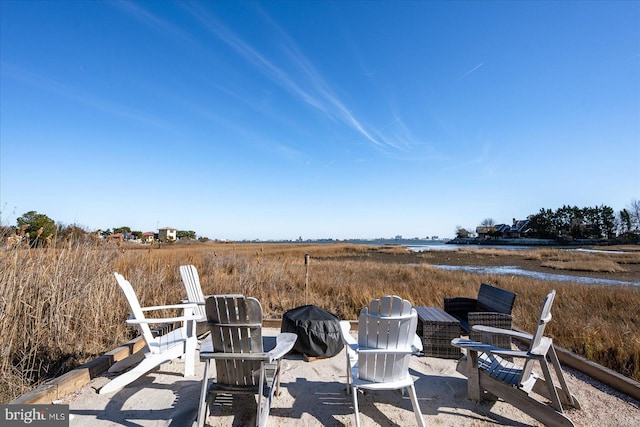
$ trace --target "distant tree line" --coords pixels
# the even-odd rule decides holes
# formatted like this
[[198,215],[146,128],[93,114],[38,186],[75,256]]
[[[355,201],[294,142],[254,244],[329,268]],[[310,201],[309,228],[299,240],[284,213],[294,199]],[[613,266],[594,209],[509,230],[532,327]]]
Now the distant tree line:
[[586,207],[581,209],[575,206],[571,207],[566,205],[554,211],[550,209],[541,209],[537,214],[529,216],[530,237],[548,239],[560,238],[585,239],[598,239],[605,238],[607,239],[616,237],[616,218],[613,209],[607,206]]
[[[640,239],[640,200],[632,200],[628,207],[616,213],[611,207],[604,205],[580,208],[573,206],[566,205],[555,210],[541,208],[539,212],[527,217],[529,221],[526,232],[526,237],[557,240],[568,239],[618,239],[623,241],[636,242]],[[456,237],[461,238],[473,237],[474,233],[465,228],[458,226],[456,230]],[[490,217],[482,221],[481,226],[489,230],[496,224]]]
[[[142,239],[143,232],[134,230],[127,226],[115,227],[113,229],[99,230],[94,232],[88,231],[84,228],[77,225],[66,225],[57,223],[46,215],[35,211],[30,211],[25,213],[16,220],[16,226],[8,226],[0,225],[0,241],[8,241],[13,244],[22,244],[34,247],[49,245],[57,241],[63,241],[89,239],[99,236],[105,238],[111,235],[120,233],[129,235],[137,239]],[[196,240],[196,231],[176,230],[176,236],[178,240],[185,239]]]

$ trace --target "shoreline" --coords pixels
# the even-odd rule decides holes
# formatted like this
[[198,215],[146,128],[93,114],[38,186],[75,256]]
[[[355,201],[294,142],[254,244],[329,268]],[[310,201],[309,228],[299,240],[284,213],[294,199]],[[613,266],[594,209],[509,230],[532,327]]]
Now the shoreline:
[[467,245],[476,246],[516,246],[549,247],[553,248],[595,246],[603,247],[636,244],[632,242],[625,242],[615,239],[550,239],[528,238],[492,238],[488,239],[474,238],[457,238],[457,237],[444,242],[447,244]]
[[521,269],[548,274],[559,274],[572,276],[640,283],[640,264],[624,264],[625,272],[600,272],[551,268],[542,265],[542,261],[528,258],[518,251],[501,250],[498,246],[494,250],[487,248],[470,247],[462,249],[442,250],[427,250],[418,252],[410,251],[405,252],[395,251],[391,252],[380,249],[361,254],[348,255],[340,258],[358,261],[366,261],[403,264],[418,264],[464,266],[487,267],[514,266]]

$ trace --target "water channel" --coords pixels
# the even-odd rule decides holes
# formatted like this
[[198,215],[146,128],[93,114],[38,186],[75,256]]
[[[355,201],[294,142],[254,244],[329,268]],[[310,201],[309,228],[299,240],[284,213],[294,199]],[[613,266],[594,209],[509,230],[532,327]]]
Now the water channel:
[[491,274],[518,275],[530,277],[541,280],[556,281],[567,281],[588,284],[621,285],[636,286],[640,286],[640,282],[633,282],[596,278],[580,276],[546,273],[524,270],[514,266],[463,266],[441,265],[433,265],[434,267],[445,270],[460,271],[465,271],[480,274]]
[[[541,280],[556,281],[567,281],[588,284],[621,285],[634,286],[640,286],[640,282],[623,281],[589,277],[560,274],[547,273],[525,270],[515,266],[464,266],[442,265],[433,265],[434,267],[445,270],[456,271],[465,271],[478,274],[489,274],[518,275],[530,277]],[[408,246],[409,249],[417,252],[433,250],[454,250],[460,248],[460,245],[430,244],[428,245],[422,245]],[[532,249],[532,247],[520,246],[502,246],[498,249],[507,250],[517,250]],[[598,252],[595,250],[572,249],[571,250]],[[467,248],[469,246],[461,246]]]

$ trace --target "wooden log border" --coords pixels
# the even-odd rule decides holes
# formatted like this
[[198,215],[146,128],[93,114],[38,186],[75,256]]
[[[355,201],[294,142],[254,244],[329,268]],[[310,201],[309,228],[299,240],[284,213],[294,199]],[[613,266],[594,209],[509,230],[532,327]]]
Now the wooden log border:
[[72,393],[88,383],[93,379],[97,377],[107,370],[116,362],[128,357],[141,350],[145,347],[145,342],[142,337],[138,337],[120,346],[81,366],[51,380],[47,381],[35,389],[8,403],[13,404],[50,404]]
[[[47,382],[10,402],[10,404],[50,404],[74,392],[100,375],[116,362],[130,356],[144,348],[145,344],[142,337],[138,337],[111,351],[106,353],[94,360]],[[556,351],[562,364],[583,373],[616,390],[640,401],[640,383],[624,376],[612,370],[597,364],[565,349],[556,346]],[[263,319],[263,327],[281,328],[281,319]],[[202,322],[197,327],[198,336],[207,331],[207,325]],[[172,329],[172,325],[163,325],[159,330],[167,330]],[[351,321],[352,327],[357,327],[357,321]]]

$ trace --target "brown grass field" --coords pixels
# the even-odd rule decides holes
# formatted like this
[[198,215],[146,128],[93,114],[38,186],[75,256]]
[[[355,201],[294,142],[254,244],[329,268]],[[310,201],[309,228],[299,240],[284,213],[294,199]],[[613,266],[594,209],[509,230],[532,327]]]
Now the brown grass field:
[[[496,249],[441,251],[414,253],[400,247],[342,244],[210,243],[152,246],[122,246],[100,242],[65,243],[54,248],[0,250],[0,328],[2,332],[0,402],[5,403],[29,390],[39,383],[84,363],[132,338],[137,332],[125,326],[129,308],[113,277],[114,270],[124,274],[135,288],[142,305],[158,305],[178,302],[187,296],[177,268],[183,264],[194,264],[198,269],[205,294],[240,293],[259,298],[266,318],[279,318],[287,310],[307,303],[319,306],[343,319],[356,319],[358,311],[371,300],[389,294],[397,294],[418,305],[443,307],[443,297],[476,295],[480,282],[489,283],[518,293],[513,313],[515,328],[533,330],[543,297],[552,288],[558,291],[553,311],[554,318],[547,330],[557,344],[636,380],[640,380],[640,286],[585,285],[569,282],[554,282],[509,275],[482,275],[437,269],[429,264],[474,265],[517,265],[529,269],[640,282],[640,246],[628,247],[626,254],[573,252],[550,249],[527,251],[508,251]],[[309,254],[308,286],[305,290],[304,254]]]

